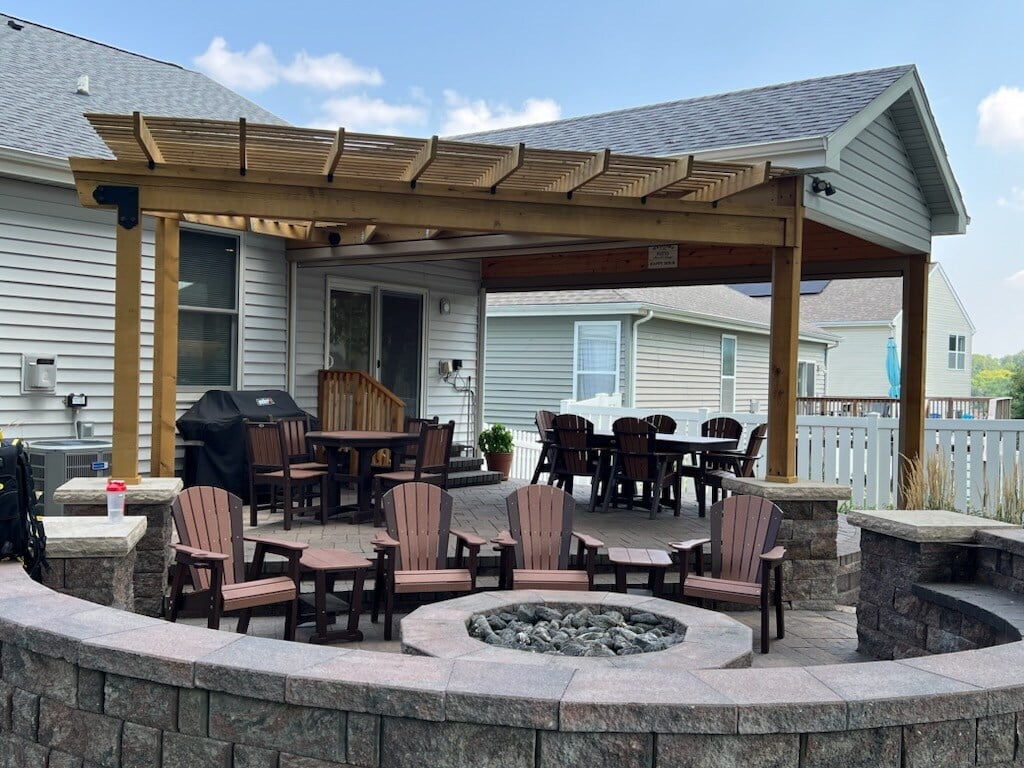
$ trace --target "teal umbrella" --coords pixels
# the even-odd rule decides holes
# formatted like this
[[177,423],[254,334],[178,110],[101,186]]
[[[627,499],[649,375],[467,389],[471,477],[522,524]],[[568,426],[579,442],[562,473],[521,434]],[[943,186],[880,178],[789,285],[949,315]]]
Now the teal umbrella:
[[901,379],[900,365],[894,337],[890,336],[887,343],[886,363],[885,364],[890,387],[889,388],[889,396],[892,398],[900,398],[900,377]]

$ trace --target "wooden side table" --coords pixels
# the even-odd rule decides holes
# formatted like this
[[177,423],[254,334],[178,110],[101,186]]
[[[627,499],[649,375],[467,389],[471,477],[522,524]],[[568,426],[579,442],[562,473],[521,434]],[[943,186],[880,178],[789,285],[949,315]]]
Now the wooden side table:
[[[315,581],[315,611],[316,629],[309,642],[320,644],[332,642],[361,641],[364,637],[358,627],[362,604],[362,597],[365,573],[374,566],[372,562],[360,556],[343,549],[309,548],[303,552],[300,562],[301,570],[313,572]],[[329,581],[333,592],[334,579],[349,574],[353,582],[351,600],[349,606],[347,628],[343,630],[327,630],[327,594]]]
[[663,592],[665,571],[672,563],[671,555],[666,551],[635,548],[609,547],[607,551],[609,560],[614,566],[617,592],[627,593],[626,578],[627,568],[636,568],[648,570],[648,587],[654,596],[658,596]]

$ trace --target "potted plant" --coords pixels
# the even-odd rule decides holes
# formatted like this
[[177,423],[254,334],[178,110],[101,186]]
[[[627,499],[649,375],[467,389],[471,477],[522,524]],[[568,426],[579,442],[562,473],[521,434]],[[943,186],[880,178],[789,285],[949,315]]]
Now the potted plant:
[[478,445],[485,456],[488,470],[500,472],[503,481],[508,479],[512,463],[513,449],[513,435],[503,424],[497,423],[479,433]]

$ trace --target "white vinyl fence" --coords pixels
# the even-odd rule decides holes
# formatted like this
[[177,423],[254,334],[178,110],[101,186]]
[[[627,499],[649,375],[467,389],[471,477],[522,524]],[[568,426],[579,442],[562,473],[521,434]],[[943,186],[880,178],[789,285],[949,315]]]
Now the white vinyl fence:
[[[797,420],[797,471],[800,478],[849,486],[852,490],[852,505],[857,508],[885,508],[895,506],[898,447],[898,420],[872,414],[861,417],[799,416]],[[941,453],[949,464],[954,483],[956,511],[995,515],[1002,491],[1011,484],[1019,489],[1024,481],[1024,474],[1021,470],[1021,452],[1024,448],[1024,420],[927,419],[925,436],[927,456]],[[562,401],[561,412],[580,414],[592,421],[597,429],[610,429],[615,419],[624,416],[644,417],[655,412],[664,413],[676,419],[680,434],[698,434],[702,421],[718,416],[729,416],[741,422],[745,429],[739,447],[744,448],[750,428],[767,420],[765,414],[739,413],[726,414],[709,410],[679,411],[668,409],[635,409]],[[516,449],[511,477],[530,480],[539,456],[538,436],[535,430],[513,430]],[[756,474],[764,476],[763,457],[757,464]]]

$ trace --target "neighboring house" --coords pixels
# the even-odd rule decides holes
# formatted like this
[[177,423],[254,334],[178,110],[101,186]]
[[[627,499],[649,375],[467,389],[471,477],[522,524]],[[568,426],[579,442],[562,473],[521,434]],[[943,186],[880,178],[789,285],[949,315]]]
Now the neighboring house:
[[[838,336],[839,345],[828,353],[824,395],[854,397],[888,397],[889,383],[885,368],[887,340],[892,335],[899,351],[902,343],[902,282],[900,278],[834,280],[803,288],[801,299],[801,321]],[[937,263],[932,265],[929,278],[927,348],[926,396],[948,398],[969,397],[971,393],[971,365],[972,339],[975,328],[942,267]],[[767,306],[769,299],[758,298]]]
[[[722,285],[659,288],[493,294],[488,298],[484,388],[484,419],[518,426],[531,424],[537,409],[558,410],[561,399],[587,399],[599,393],[619,393],[625,406],[656,409],[708,409],[727,411],[763,411],[767,406],[769,339],[769,306]],[[828,347],[837,341],[831,334],[812,328],[803,328],[800,340],[800,375],[812,394],[823,394],[824,365]]]

